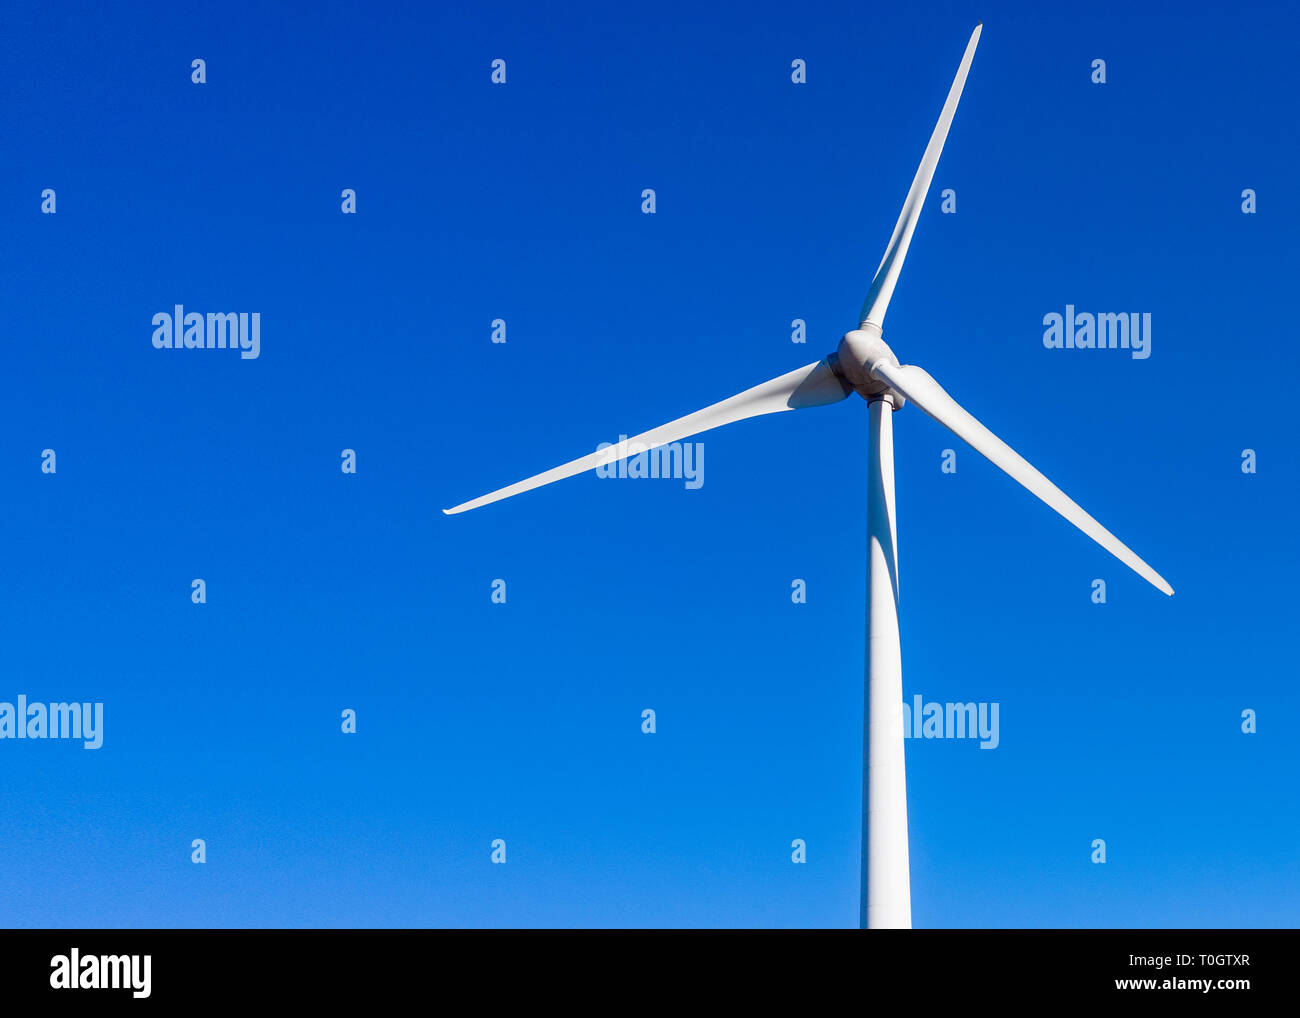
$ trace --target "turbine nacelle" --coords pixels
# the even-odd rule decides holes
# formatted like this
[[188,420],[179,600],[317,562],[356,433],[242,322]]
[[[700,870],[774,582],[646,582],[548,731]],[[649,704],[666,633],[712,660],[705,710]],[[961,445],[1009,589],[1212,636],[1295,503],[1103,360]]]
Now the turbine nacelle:
[[834,365],[839,368],[839,373],[850,386],[869,402],[887,394],[891,396],[894,409],[901,409],[905,401],[902,395],[891,388],[889,384],[877,376],[875,369],[877,365],[898,367],[900,362],[883,339],[880,328],[872,322],[864,322],[860,327],[845,334],[838,345]]

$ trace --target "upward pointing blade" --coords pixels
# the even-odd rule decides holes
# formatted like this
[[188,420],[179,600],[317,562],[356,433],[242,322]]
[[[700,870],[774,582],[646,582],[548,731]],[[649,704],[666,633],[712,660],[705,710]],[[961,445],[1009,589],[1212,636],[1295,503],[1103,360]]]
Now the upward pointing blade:
[[963,440],[1166,595],[1171,595],[1175,592],[1166,580],[1048,479],[965,410],[922,368],[880,361],[872,366],[871,373]]
[[871,285],[860,315],[860,325],[869,322],[881,327],[917,221],[926,197],[969,71],[982,29],[982,21],[975,28],[970,38],[949,93],[915,176],[886,251]]
[[844,400],[852,390],[845,387],[826,361],[822,360],[795,370],[709,407],[512,485],[443,511],[446,515],[461,513],[652,449],[744,419],[774,413],[830,404]]

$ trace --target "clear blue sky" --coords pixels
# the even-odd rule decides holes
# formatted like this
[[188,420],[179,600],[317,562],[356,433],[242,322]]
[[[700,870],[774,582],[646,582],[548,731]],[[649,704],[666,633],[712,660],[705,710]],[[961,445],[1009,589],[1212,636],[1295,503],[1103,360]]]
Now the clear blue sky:
[[[914,917],[917,926],[1280,926],[1300,916],[1294,588],[1297,568],[1294,283],[1297,274],[1294,14],[1133,5],[811,3],[585,5],[327,6],[299,16],[252,4],[112,13],[98,6],[9,5],[0,53],[0,259],[0,463],[8,537],[0,546],[0,699],[103,701],[104,746],[0,740],[0,926],[856,926],[859,906],[866,406],[860,401],[743,423],[705,436],[705,485],[582,477],[459,517],[438,511],[822,357],[852,326],[973,24],[984,36],[886,325],[886,338],[1169,578],[1178,594],[1165,598],[913,408],[895,417],[905,695],[1000,703],[1000,745],[916,740],[907,745]],[[191,310],[261,313],[261,357],[153,349],[151,317],[179,303]],[[1153,355],[1044,349],[1042,318],[1065,309],[1152,313]],[[939,189],[956,190],[958,214],[940,214]],[[488,342],[492,318],[508,321],[506,344]],[[790,343],[794,317],[808,321],[808,345]],[[958,473],[940,473],[941,450],[956,447]],[[190,603],[192,578],[207,580],[208,604]],[[206,838],[208,863],[190,863],[191,839]],[[358,711],[357,735],[339,732],[344,707]],[[1242,189],[1258,191],[1258,214],[1240,213]],[[488,861],[492,839],[506,839],[507,865]],[[191,59],[207,60],[207,84],[190,83]],[[640,214],[642,189],[657,190],[658,213]],[[807,85],[790,83],[792,59],[807,60]],[[57,475],[40,473],[42,449],[57,450]],[[42,189],[57,190],[57,214],[40,214]],[[341,449],[357,450],[358,473],[340,472]],[[1089,82],[1092,59],[1107,60],[1107,84]],[[1106,839],[1108,863],[1089,862],[1092,839]],[[496,57],[507,59],[507,85],[488,81]],[[642,709],[657,710],[657,734],[640,733]],[[1257,450],[1258,474],[1241,473],[1242,449]],[[1108,581],[1107,604],[1090,602],[1092,579]],[[340,214],[340,190],[351,187],[359,212]]]

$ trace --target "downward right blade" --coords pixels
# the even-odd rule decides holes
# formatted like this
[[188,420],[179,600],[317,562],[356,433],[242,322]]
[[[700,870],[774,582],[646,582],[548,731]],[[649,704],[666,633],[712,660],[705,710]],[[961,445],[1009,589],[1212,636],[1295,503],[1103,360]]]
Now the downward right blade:
[[871,366],[871,373],[963,440],[1166,595],[1171,595],[1175,592],[1166,580],[1048,479],[966,411],[923,369],[912,365],[899,365],[881,361]]

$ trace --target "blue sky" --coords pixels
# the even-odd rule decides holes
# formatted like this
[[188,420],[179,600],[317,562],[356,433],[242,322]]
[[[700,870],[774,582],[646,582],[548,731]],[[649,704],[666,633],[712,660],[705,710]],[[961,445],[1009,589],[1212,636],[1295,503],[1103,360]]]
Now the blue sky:
[[[1000,704],[1000,745],[916,739],[907,744],[914,923],[919,926],[1293,926],[1300,909],[1293,575],[1297,567],[1292,283],[1297,274],[1294,19],[1280,13],[1114,5],[690,4],[647,9],[328,5],[307,17],[246,5],[108,13],[96,6],[9,5],[0,63],[3,372],[0,455],[10,538],[0,546],[0,699],[103,701],[104,746],[0,739],[0,926],[856,926],[860,837],[866,405],[861,401],[741,423],[705,436],[705,484],[584,476],[455,518],[438,511],[696,409],[827,354],[855,319],[973,24],[985,21],[982,41],[886,324],[886,338],[1171,580],[1168,600],[914,408],[895,417],[905,696]],[[175,306],[261,314],[261,357],[152,348],[152,315]],[[1151,312],[1153,355],[1044,349],[1042,318],[1065,309]],[[341,189],[356,189],[357,215],[340,214]],[[808,344],[790,343],[791,319],[807,320]],[[957,192],[957,214],[940,214],[941,188]],[[488,81],[493,58],[507,60],[507,84]],[[1241,214],[1242,189],[1257,190],[1258,214]],[[42,189],[56,189],[57,214],[40,214]],[[207,604],[190,603],[193,578],[207,580]],[[508,322],[507,343],[489,342],[492,319]],[[807,60],[807,84],[790,82],[792,59]],[[357,474],[340,472],[342,449],[357,450]]]

